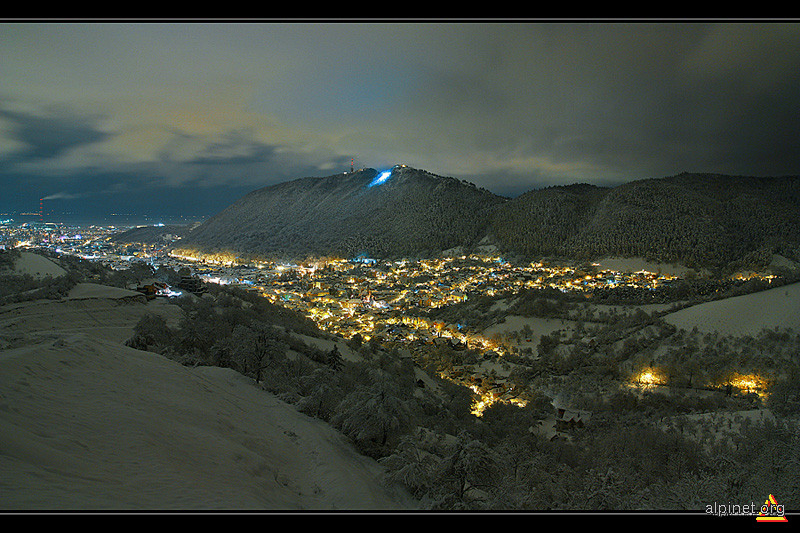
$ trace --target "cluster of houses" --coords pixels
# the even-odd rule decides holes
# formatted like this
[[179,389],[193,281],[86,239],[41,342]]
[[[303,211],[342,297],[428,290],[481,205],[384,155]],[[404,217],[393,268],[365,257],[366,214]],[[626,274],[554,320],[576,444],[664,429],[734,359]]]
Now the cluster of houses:
[[[183,276],[174,288],[165,282],[151,278],[134,285],[129,288],[137,291],[145,295],[148,300],[158,297],[174,297],[181,296],[184,291],[198,295],[203,294],[207,290],[202,280],[195,276]],[[175,288],[180,289],[182,290],[175,290]]]

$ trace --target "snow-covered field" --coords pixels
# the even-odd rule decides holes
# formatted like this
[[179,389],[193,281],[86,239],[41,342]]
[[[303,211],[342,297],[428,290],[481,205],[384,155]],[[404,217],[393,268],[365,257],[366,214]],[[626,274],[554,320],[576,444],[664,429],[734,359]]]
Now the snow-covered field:
[[70,333],[87,332],[96,337],[122,344],[132,336],[132,328],[146,312],[157,313],[163,316],[171,326],[176,326],[181,315],[180,309],[161,299],[153,300],[145,305],[143,295],[134,291],[86,283],[82,283],[73,288],[63,301],[40,300],[9,304],[0,308],[0,350],[4,347],[3,340],[16,339],[15,343],[30,342],[32,338],[47,335],[52,338]]
[[41,255],[31,252],[21,251],[19,259],[15,262],[14,267],[15,271],[19,274],[29,274],[36,279],[41,279],[47,276],[56,277],[63,275],[67,272],[64,269],[49,259]]
[[664,319],[675,326],[689,330],[696,326],[700,332],[711,332],[716,331],[721,334],[742,335],[756,335],[764,328],[792,328],[796,331],[800,331],[800,282],[759,292],[700,304],[665,315]]
[[7,510],[351,510],[393,510],[414,508],[415,504],[404,491],[382,484],[382,468],[373,460],[358,454],[345,438],[323,422],[301,414],[231,369],[186,367],[161,356],[128,348],[121,343],[132,335],[132,327],[145,312],[159,311],[175,320],[177,309],[158,300],[145,303],[120,300],[121,291],[97,286],[80,286],[66,300],[28,302],[0,307],[0,508]]
[[554,331],[561,330],[564,334],[571,335],[575,325],[574,321],[554,318],[527,317],[516,315],[508,315],[503,322],[494,324],[483,331],[483,335],[490,337],[494,334],[502,334],[514,331],[520,331],[527,324],[531,331],[530,337],[520,339],[519,343],[514,343],[521,349],[529,347],[535,350],[539,343],[541,336],[550,334]]
[[82,299],[105,298],[117,299],[122,298],[141,298],[144,294],[131,290],[106,286],[93,283],[78,283],[68,294],[68,299]]
[[648,261],[643,258],[612,258],[610,257],[597,261],[601,270],[612,270],[622,272],[631,272],[646,271],[655,273],[660,272],[664,274],[683,276],[689,269],[687,267],[677,264],[656,263]]

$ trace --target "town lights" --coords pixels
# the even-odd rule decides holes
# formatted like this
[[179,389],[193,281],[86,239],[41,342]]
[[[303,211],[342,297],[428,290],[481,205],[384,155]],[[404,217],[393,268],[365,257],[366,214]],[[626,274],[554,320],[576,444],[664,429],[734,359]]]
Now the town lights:
[[664,384],[664,380],[657,372],[652,369],[648,369],[643,371],[639,374],[635,380],[638,384],[647,386],[662,385]]
[[483,395],[479,388],[474,385],[469,385],[469,387],[479,398],[475,398],[471,407],[471,414],[477,417],[482,417],[483,411],[493,403],[493,398],[489,395]]
[[765,391],[768,387],[768,381],[764,377],[754,374],[744,374],[734,373],[729,382],[734,387],[745,393],[755,393],[762,397],[766,397],[768,395]]

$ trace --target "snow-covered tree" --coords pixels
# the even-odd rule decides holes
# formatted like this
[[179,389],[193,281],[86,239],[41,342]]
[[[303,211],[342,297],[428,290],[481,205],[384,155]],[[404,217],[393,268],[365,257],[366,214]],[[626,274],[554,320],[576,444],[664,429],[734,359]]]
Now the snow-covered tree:
[[330,368],[336,371],[341,370],[343,363],[342,356],[338,349],[338,347],[335,343],[334,346],[330,352],[328,352],[328,358],[327,362]]
[[368,386],[360,385],[343,399],[337,408],[337,414],[332,417],[331,423],[359,444],[367,444],[371,442],[382,447],[388,445],[409,426],[411,415],[410,409],[391,375],[375,368],[371,373],[373,383]]
[[273,360],[283,356],[287,348],[286,344],[276,339],[275,329],[271,326],[258,323],[254,323],[249,326],[237,325],[234,329],[231,336],[231,344],[234,355],[233,357],[240,367],[242,373],[253,376],[257,382],[261,382],[263,373]]
[[462,431],[458,436],[458,440],[442,463],[440,468],[439,477],[449,489],[448,492],[460,502],[468,503],[468,493],[476,490],[486,492],[492,490],[495,486],[495,480],[498,469],[495,453],[487,446],[476,439],[471,438],[466,432]]
[[149,313],[146,313],[134,327],[134,336],[126,342],[127,345],[137,349],[147,350],[150,347],[154,347],[162,348],[171,341],[172,333],[168,327],[165,320],[162,316]]
[[410,490],[413,495],[418,498],[425,496],[435,482],[440,461],[439,457],[422,448],[415,438],[409,434],[401,438],[400,442],[392,454],[379,460],[381,464],[387,468],[389,481],[400,483]]
[[333,414],[337,405],[341,401],[342,390],[338,383],[337,375],[332,368],[319,368],[310,374],[300,377],[300,393],[304,395],[296,404],[298,410],[311,416],[328,421]]

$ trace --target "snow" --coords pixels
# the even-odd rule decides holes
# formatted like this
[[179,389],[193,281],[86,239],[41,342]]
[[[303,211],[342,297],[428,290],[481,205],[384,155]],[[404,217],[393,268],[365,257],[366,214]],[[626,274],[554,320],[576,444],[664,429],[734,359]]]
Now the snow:
[[756,335],[764,328],[792,328],[796,331],[800,331],[800,282],[750,294],[700,304],[665,315],[664,320],[678,327],[690,330],[696,326],[700,332],[711,332],[716,331],[721,334],[742,335]]
[[459,246],[445,250],[441,252],[441,256],[446,257],[460,257],[465,255],[465,251],[463,247]]
[[657,263],[649,261],[641,257],[625,258],[620,258],[608,257],[596,262],[601,266],[597,267],[602,270],[611,270],[621,272],[637,272],[642,270],[655,273],[659,272],[671,275],[684,276],[690,268],[677,264]]
[[777,254],[773,254],[770,266],[786,268],[790,269],[794,269],[798,268],[798,264],[782,256]]
[[558,318],[550,318],[528,317],[516,315],[506,315],[504,322],[494,324],[484,330],[483,335],[490,337],[496,333],[501,334],[514,331],[520,331],[526,323],[531,329],[530,343],[526,338],[521,337],[519,342],[516,345],[520,348],[530,347],[535,348],[538,344],[540,338],[544,335],[548,335],[555,331],[561,330],[565,333],[571,332],[574,327],[574,322],[570,320],[566,320]]
[[68,294],[68,299],[84,299],[107,298],[111,299],[122,298],[142,298],[145,296],[141,293],[136,291],[90,283],[79,283]]
[[[253,381],[229,369],[183,366],[160,355],[128,348],[121,343],[132,334],[132,327],[145,312],[160,312],[173,321],[177,307],[157,301],[122,303],[112,297],[119,292],[107,289],[108,298],[37,301],[0,308],[0,508],[7,510],[391,510],[415,508],[415,503],[404,491],[383,485],[383,468],[373,460],[358,454],[346,439],[324,422],[306,416],[255,385]],[[104,289],[84,286],[82,290],[98,295]]]
[[655,312],[661,312],[680,305],[684,302],[679,301],[677,302],[651,304],[633,304],[629,305],[621,304],[596,304],[592,303],[588,304],[583,304],[589,309],[598,312],[610,313],[615,312],[619,314],[628,314],[641,310],[649,314]]
[[336,346],[343,359],[354,362],[359,362],[363,361],[363,357],[359,353],[352,350],[343,339],[334,340],[318,338],[296,333],[292,335],[304,342],[309,346],[313,346],[325,352],[329,352]]
[[58,277],[67,273],[64,269],[46,257],[31,252],[21,251],[20,253],[21,257],[15,262],[14,267],[15,271],[19,274],[29,274],[36,279],[41,279],[48,276],[54,277]]
[[493,303],[489,310],[490,312],[503,311],[507,311],[511,304],[508,299],[502,299],[504,300],[499,300]]
[[148,312],[158,314],[164,317],[170,326],[177,326],[182,314],[179,308],[159,298],[146,304],[139,302],[130,304],[118,299],[98,299],[69,298],[61,301],[39,300],[6,305],[0,308],[0,350],[4,347],[3,339],[14,339],[14,343],[21,342],[31,342],[35,339],[45,337],[52,340],[74,333],[89,333],[96,337],[118,344],[122,344],[133,335],[133,326]]
[[571,329],[574,325],[573,321],[556,318],[527,317],[516,315],[507,315],[503,323],[497,323],[485,329],[484,333],[489,334],[521,330],[526,323],[531,328],[533,336],[539,336],[551,333],[556,330],[564,330]]
[[419,368],[415,366],[414,369],[415,379],[423,382],[425,389],[437,395],[444,395],[440,387],[426,372]]

